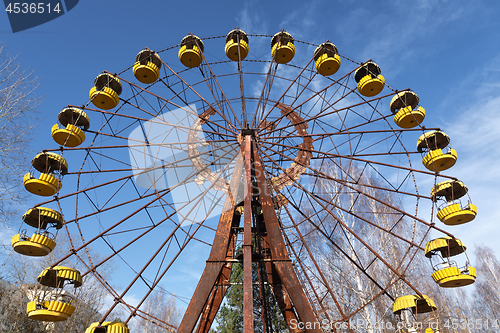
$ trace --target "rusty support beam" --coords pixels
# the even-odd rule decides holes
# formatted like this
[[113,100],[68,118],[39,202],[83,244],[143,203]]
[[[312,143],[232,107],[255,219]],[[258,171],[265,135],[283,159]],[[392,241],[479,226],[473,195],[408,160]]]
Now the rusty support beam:
[[262,164],[255,145],[254,146],[254,166],[259,194],[262,206],[262,210],[267,232],[273,266],[281,280],[296,310],[301,322],[306,323],[314,327],[307,332],[317,333],[321,332],[320,324],[317,320],[294,270],[286,248],[274,207],[271,195],[266,180]]
[[[279,308],[289,328],[291,333],[296,333],[303,332],[296,326],[298,325],[293,325],[294,321],[296,323],[299,321],[289,297],[286,291],[283,287],[280,277],[271,261],[265,263],[267,272],[268,282],[271,287]],[[264,240],[267,244],[267,235]],[[270,250],[268,245],[266,249]],[[269,256],[270,258],[270,252],[268,252]]]
[[272,327],[269,326],[270,322],[268,320],[267,306],[268,299],[267,301],[266,293],[264,277],[264,272],[265,272],[263,263],[259,261],[259,266],[257,270],[258,274],[259,288],[259,294],[261,302],[261,312],[262,328],[262,332],[267,333],[271,332]]
[[226,257],[230,243],[231,237],[231,228],[233,224],[235,203],[231,193],[238,193],[243,166],[243,157],[241,153],[236,160],[235,168],[224,206],[217,229],[210,255],[207,261],[205,269],[200,280],[178,329],[178,333],[192,333],[199,318],[214,289],[226,262]]
[[245,166],[245,173],[244,182],[245,186],[244,213],[244,237],[242,249],[243,251],[243,333],[254,333],[253,316],[253,292],[252,269],[252,199],[253,195],[252,178],[252,162],[251,158],[252,152],[252,139],[251,135],[247,135],[244,140],[245,148],[244,160]]
[[232,262],[230,261],[234,256],[234,252],[236,241],[234,233],[230,235],[231,241],[226,254],[226,258],[227,262],[223,265],[222,271],[219,277],[216,282],[216,288],[214,292],[212,292],[203,312],[196,333],[208,333],[221,304],[226,292],[230,285],[230,278],[232,267]]

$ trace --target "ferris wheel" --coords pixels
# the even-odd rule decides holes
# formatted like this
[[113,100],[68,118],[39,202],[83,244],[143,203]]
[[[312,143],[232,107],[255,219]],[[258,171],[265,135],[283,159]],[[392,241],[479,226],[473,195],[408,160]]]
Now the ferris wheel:
[[[51,133],[58,146],[41,152],[32,160],[32,171],[23,177],[27,191],[48,198],[24,214],[24,225],[37,229],[31,238],[22,230],[12,239],[14,250],[24,255],[43,256],[53,251],[56,241],[48,230],[65,228],[70,240],[70,251],[40,275],[39,282],[60,290],[66,285],[81,286],[86,276],[91,276],[104,285],[113,300],[100,321],[91,325],[86,332],[128,332],[127,325],[135,316],[174,332],[208,332],[231,284],[230,275],[235,264],[243,265],[244,317],[245,333],[260,325],[265,333],[272,331],[265,304],[275,302],[291,332],[337,331],[334,325],[359,319],[374,321],[374,313],[385,314],[388,308],[402,320],[409,319],[401,314],[431,312],[437,307],[430,298],[419,291],[412,276],[414,259],[424,256],[436,261],[432,277],[442,288],[473,284],[477,272],[467,263],[461,267],[449,258],[463,253],[466,247],[442,226],[472,222],[478,210],[470,201],[463,205],[459,199],[467,196],[467,187],[458,179],[440,174],[457,162],[457,152],[450,147],[451,139],[441,129],[421,126],[426,114],[415,91],[391,87],[382,74],[382,68],[370,58],[358,62],[344,55],[329,41],[317,44],[300,41],[284,30],[272,36],[248,34],[237,28],[226,35],[201,38],[189,33],[179,44],[162,50],[143,49],[122,71],[105,71],[97,76],[85,104],[64,106]],[[202,257],[206,265],[197,287],[187,294],[187,310],[179,326],[172,324],[141,308],[154,291],[179,282],[180,268],[193,264],[192,257]],[[29,305],[28,316],[51,321],[66,320],[74,310],[66,301],[53,297],[50,302],[40,296]],[[110,313],[119,306],[127,311],[124,323],[111,322]],[[75,257],[84,269],[79,272],[63,264]],[[258,309],[253,307],[253,293],[264,301]],[[431,229],[443,236],[427,242]],[[127,295],[142,295],[136,303],[127,302]],[[104,273],[111,261],[114,266],[111,279]],[[96,260],[87,249],[96,249],[100,255]],[[271,299],[265,297],[264,288],[271,289]]]

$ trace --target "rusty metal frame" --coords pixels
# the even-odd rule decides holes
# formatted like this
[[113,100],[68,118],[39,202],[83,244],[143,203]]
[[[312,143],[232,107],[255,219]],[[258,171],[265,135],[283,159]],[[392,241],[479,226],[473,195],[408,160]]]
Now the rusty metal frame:
[[[84,275],[93,274],[116,300],[101,322],[117,304],[124,304],[131,312],[131,316],[137,316],[155,322],[172,331],[177,328],[138,309],[189,241],[195,240],[196,230],[207,227],[216,233],[207,265],[178,332],[191,332],[197,327],[196,333],[208,333],[227,290],[234,260],[237,229],[243,229],[244,303],[245,333],[253,332],[252,264],[257,264],[260,297],[265,303],[264,286],[269,285],[288,325],[294,320],[320,322],[322,312],[329,319],[328,314],[321,301],[322,296],[316,292],[314,283],[319,281],[333,300],[344,322],[359,312],[361,308],[349,314],[344,313],[306,241],[307,234],[303,234],[300,225],[309,222],[342,253],[342,248],[335,244],[322,225],[313,225],[311,218],[323,211],[334,219],[341,230],[353,235],[376,256],[374,260],[380,260],[393,274],[392,280],[384,286],[379,284],[355,258],[343,253],[347,259],[380,289],[363,307],[382,294],[390,295],[387,290],[400,279],[420,294],[406,279],[405,274],[411,261],[422,247],[422,243],[399,235],[390,228],[385,228],[343,207],[336,207],[356,218],[406,242],[409,246],[403,258],[410,257],[408,266],[389,264],[328,208],[325,200],[293,179],[292,187],[303,192],[308,199],[321,207],[312,216],[302,215],[301,221],[292,216],[289,207],[299,211],[298,206],[292,204],[284,209],[293,223],[285,229],[280,223],[272,200],[281,191],[272,192],[267,171],[287,171],[278,164],[265,166],[268,151],[284,161],[294,161],[285,154],[298,148],[286,143],[285,139],[301,138],[305,135],[293,135],[294,127],[317,123],[320,128],[326,123],[320,121],[327,116],[337,114],[342,124],[336,132],[306,135],[319,141],[331,136],[348,136],[341,144],[350,143],[353,136],[371,133],[395,133],[394,145],[399,141],[401,133],[419,131],[424,128],[378,130],[368,131],[356,130],[361,126],[378,121],[387,121],[392,115],[381,114],[377,108],[380,101],[399,92],[389,87],[393,92],[379,97],[371,98],[345,108],[334,109],[336,104],[350,94],[356,94],[355,88],[349,88],[347,84],[353,70],[317,92],[308,87],[317,72],[308,68],[312,59],[303,67],[289,65],[302,70],[294,79],[278,76],[276,60],[264,61],[269,67],[252,124],[255,133],[243,135],[242,141],[236,125],[227,118],[233,118],[240,126],[248,128],[245,100],[256,99],[243,94],[243,74],[261,74],[242,71],[242,60],[238,59],[238,74],[244,121],[242,126],[231,105],[233,99],[227,98],[217,78],[234,74],[215,75],[211,66],[220,62],[208,62],[203,53],[203,64],[199,67],[203,80],[189,85],[180,75],[184,70],[177,72],[162,61],[165,70],[172,72],[159,80],[175,95],[168,100],[121,77],[122,81],[130,85],[133,94],[114,112],[92,109],[85,105],[82,109],[102,114],[107,119],[99,130],[85,132],[123,140],[128,138],[120,135],[123,130],[110,134],[105,131],[112,117],[122,117],[141,122],[149,119],[117,113],[125,103],[150,116],[158,116],[140,106],[140,98],[149,103],[141,93],[148,94],[159,101],[159,112],[170,106],[182,107],[173,99],[178,99],[188,105],[182,94],[189,90],[206,104],[204,114],[214,111],[225,121],[227,126],[200,115],[210,129],[203,132],[221,139],[208,142],[238,141],[241,145],[241,151],[231,183],[234,194],[240,185],[245,185],[243,228],[238,228],[241,217],[235,213],[236,204],[229,190],[217,230],[200,222],[193,232],[182,230],[178,224],[121,295],[114,290],[99,273],[97,268],[164,222],[170,220],[173,214],[168,214],[108,257],[96,264],[87,264],[78,252],[142,210],[155,203],[174,208],[162,198],[173,188],[148,193],[118,205],[109,206],[65,222],[65,227],[74,222],[83,238],[78,220],[142,199],[149,200],[126,217],[78,247],[71,243],[72,252],[58,261],[55,265],[74,255],[88,268]],[[187,241],[167,267],[159,276],[136,308],[123,301],[123,296],[165,246],[169,246],[177,230],[186,233]],[[400,186],[390,189],[370,184],[359,184],[356,180],[336,179],[307,164],[308,172],[303,175],[335,181],[343,187],[384,205],[428,227],[427,234],[432,229],[454,237],[431,222],[427,222],[365,192],[362,188],[371,188],[428,199],[425,195],[400,191]],[[346,159],[350,161],[395,168],[407,171],[407,178],[414,173],[436,176],[433,172],[419,170],[411,166],[407,167],[370,160],[370,157],[403,154],[410,156],[414,151],[394,152],[369,153],[353,152],[349,154],[334,154],[336,147],[326,152],[312,147],[301,149],[311,155],[310,159]],[[297,105],[288,107],[288,111],[272,122],[271,130],[257,126],[275,108],[279,108],[287,92],[295,86],[297,90],[292,97],[294,104],[304,91],[313,92],[311,96]],[[350,108],[364,105],[373,108],[373,113],[362,122],[348,128],[340,115],[342,111],[357,113]],[[56,201],[60,208],[60,199],[89,194],[100,187],[119,182],[130,182],[132,176],[126,176],[80,190],[67,195],[58,196],[39,205]],[[274,79],[287,80],[289,85],[276,102],[269,98]],[[44,151],[87,151],[85,162],[94,148],[125,148],[125,145],[50,149]],[[291,112],[301,112],[305,115],[302,121],[278,127],[278,123]],[[303,112],[299,109],[314,98],[322,102],[319,114],[309,116],[312,110]],[[206,84],[214,100],[211,104],[195,90],[199,84]],[[331,102],[338,90],[327,100],[326,91],[335,85],[339,86],[341,98]],[[70,173],[80,175],[101,172],[124,172],[132,169],[111,169]],[[264,331],[269,332],[273,329],[267,325],[266,303],[261,306]],[[174,85],[182,87],[177,93],[167,81],[169,77],[177,79]],[[301,255],[309,255],[310,262],[300,262]],[[232,116],[224,113],[224,102],[232,112]],[[265,103],[274,103],[264,115]],[[297,266],[293,268],[290,256],[296,259]],[[301,244],[298,253],[293,244]],[[257,214],[257,208],[261,209],[262,215]],[[457,179],[444,175],[439,175],[446,178]],[[334,126],[324,126],[335,130]],[[266,138],[276,142],[266,142]]]

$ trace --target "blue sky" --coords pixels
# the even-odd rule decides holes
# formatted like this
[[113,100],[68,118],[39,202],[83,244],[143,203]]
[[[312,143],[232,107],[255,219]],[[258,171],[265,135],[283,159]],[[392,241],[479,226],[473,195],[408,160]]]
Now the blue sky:
[[[446,228],[471,248],[474,243],[490,246],[500,253],[500,246],[497,240],[499,214],[498,201],[500,150],[496,147],[500,137],[499,95],[500,51],[500,4],[496,1],[323,1],[248,1],[237,4],[226,1],[169,1],[141,2],[110,0],[82,0],[72,11],[55,20],[23,32],[12,34],[6,13],[0,13],[0,41],[11,55],[17,55],[23,66],[29,67],[39,79],[40,87],[37,93],[46,97],[40,107],[42,119],[32,146],[34,153],[42,149],[55,147],[50,135],[50,127],[55,123],[58,112],[67,104],[82,104],[88,102],[88,92],[96,75],[104,70],[118,72],[133,64],[137,52],[146,46],[152,49],[162,49],[179,43],[180,39],[191,32],[201,37],[224,35],[237,26],[251,34],[273,34],[284,28],[299,40],[321,43],[328,39],[337,45],[341,54],[359,61],[374,59],[380,66],[388,84],[399,89],[410,88],[417,93],[427,112],[425,126],[440,127],[449,134],[453,148],[458,151],[458,163],[445,174],[456,176],[467,185],[473,202],[478,206],[478,216],[472,223],[454,228]],[[194,281],[200,273],[186,268]],[[422,184],[422,192],[429,192],[432,184]],[[198,253],[190,258],[199,258],[202,262],[206,259]]]

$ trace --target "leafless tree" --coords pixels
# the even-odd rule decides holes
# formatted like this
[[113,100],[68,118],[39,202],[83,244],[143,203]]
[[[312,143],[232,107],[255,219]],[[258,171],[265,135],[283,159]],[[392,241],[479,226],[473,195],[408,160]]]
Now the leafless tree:
[[36,333],[46,332],[43,323],[37,322],[29,319],[26,315],[26,307],[29,300],[22,289],[0,280],[0,331],[4,332],[21,333],[29,332]]
[[[395,318],[392,313],[392,302],[390,298],[382,295],[370,303],[370,299],[381,290],[368,277],[375,277],[381,286],[389,286],[396,277],[387,266],[388,264],[404,272],[406,279],[422,293],[433,299],[437,306],[437,311],[415,317],[410,313],[400,320],[422,324],[424,328],[430,327],[446,333],[498,332],[500,328],[500,264],[492,249],[482,246],[476,247],[476,262],[471,265],[477,268],[478,273],[477,282],[467,290],[463,288],[442,288],[431,279],[432,267],[427,261],[422,250],[411,249],[407,253],[408,245],[402,238],[423,246],[431,239],[425,235],[426,227],[397,212],[397,208],[402,208],[397,195],[383,189],[376,176],[369,174],[353,165],[345,166],[326,165],[321,169],[325,177],[315,185],[325,202],[329,202],[327,210],[318,208],[314,203],[301,207],[310,223],[302,225],[307,247],[311,249],[335,296],[346,312],[362,307],[353,320],[361,319],[366,323],[372,323],[373,327],[358,327],[356,331],[369,333],[384,332],[377,324],[391,322],[396,326]],[[399,280],[389,288],[388,292],[395,297],[416,293]],[[335,316],[338,311],[335,305],[325,297],[323,305]],[[345,179],[346,169],[356,185],[345,186],[340,180]],[[318,294],[324,293],[325,286],[318,282],[317,286]],[[313,267],[312,260],[305,258],[304,263],[309,267]],[[386,230],[391,230],[391,234],[366,222],[369,221]],[[360,238],[375,251],[371,251],[356,238]],[[376,258],[374,252],[383,259],[387,264]],[[318,224],[324,232],[318,232]]]
[[[152,293],[141,308],[141,310],[164,322],[177,326],[180,322],[181,316],[181,312],[177,307],[175,298],[160,289]],[[168,326],[160,322],[156,323],[154,319],[149,320],[142,318],[140,318],[133,328],[134,332],[143,333],[162,333],[171,331]]]
[[[469,318],[474,318],[478,323],[482,323],[482,332],[498,332],[500,328],[500,263],[491,248],[479,244],[475,249],[475,254],[476,262],[473,266],[477,268],[478,275],[474,290],[469,300],[470,308],[463,310],[465,313],[470,312]],[[463,307],[464,300],[460,299]],[[471,330],[473,332],[480,330]]]
[[6,52],[5,45],[0,45],[0,220],[2,224],[18,214],[15,204],[20,201],[25,193],[20,186],[25,169],[31,152],[28,144],[33,137],[33,132],[36,122],[37,107],[41,100],[35,93],[38,84],[33,72],[22,67],[17,58],[11,56]]
[[[398,211],[402,206],[397,195],[384,190],[376,176],[353,165],[344,166],[324,165],[321,171],[326,175],[316,186],[321,189],[322,196],[325,202],[329,202],[328,213],[319,213],[316,207],[303,207],[312,225],[319,225],[329,237],[322,236],[312,228],[304,231],[311,249],[325,274],[336,299],[343,305],[342,311],[350,313],[356,309],[362,308],[352,320],[365,323],[358,327],[357,331],[370,333],[379,332],[381,326],[391,322],[396,326],[396,319],[392,313],[392,300],[384,295],[371,301],[372,297],[381,292],[380,286],[389,286],[388,293],[396,297],[411,293],[410,289],[392,272],[388,265],[404,273],[405,277],[411,279],[411,283],[421,289],[423,278],[430,279],[430,267],[425,263],[423,254],[415,254],[416,249],[409,246],[405,239],[415,243],[421,242],[424,236],[424,227]],[[345,186],[340,180],[345,179],[347,173],[355,185]],[[331,302],[325,304],[335,317],[336,305]],[[365,244],[360,241],[358,237],[362,239]]]

